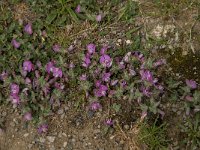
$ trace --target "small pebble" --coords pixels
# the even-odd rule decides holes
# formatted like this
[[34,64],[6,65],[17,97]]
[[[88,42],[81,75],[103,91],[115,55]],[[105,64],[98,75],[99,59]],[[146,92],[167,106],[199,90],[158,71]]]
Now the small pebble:
[[34,144],[28,144],[28,148],[31,149],[33,145]]
[[95,129],[94,132],[94,134],[97,134],[101,132],[101,130],[99,129]]
[[48,141],[52,143],[55,141],[55,137],[53,136],[47,136]]
[[40,137],[39,141],[42,143],[44,143],[46,141],[45,138]]
[[124,125],[124,129],[128,130],[129,129],[129,125]]
[[76,139],[72,138],[74,139],[70,140],[74,143],[76,142]]
[[26,133],[22,136],[27,137],[29,136],[29,133]]
[[66,147],[68,143],[66,142],[64,142],[63,145],[64,149]]
[[4,117],[8,114],[6,112],[2,112],[2,116]]
[[64,110],[63,109],[59,109],[57,113],[58,114],[60,115],[64,113]]

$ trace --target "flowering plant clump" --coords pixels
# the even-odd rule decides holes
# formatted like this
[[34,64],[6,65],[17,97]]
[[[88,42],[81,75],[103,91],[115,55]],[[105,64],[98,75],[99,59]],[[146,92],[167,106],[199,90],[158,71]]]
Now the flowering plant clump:
[[[1,92],[0,96],[3,95],[3,99],[7,99],[16,109],[18,108],[22,113],[24,122],[34,121],[37,124],[45,121],[45,117],[51,113],[59,108],[61,102],[65,100],[67,93],[64,92],[67,81],[67,77],[65,73],[64,75],[65,68],[61,65],[63,60],[59,59],[60,54],[54,52],[60,52],[61,46],[58,44],[52,44],[44,49],[44,46],[38,43],[40,39],[44,40],[47,36],[46,31],[42,30],[34,30],[32,23],[27,23],[16,32],[20,35],[14,35],[18,38],[11,38],[10,45],[10,49],[5,50],[8,51],[0,57],[5,58],[10,57],[9,65],[5,63],[1,69],[0,78],[0,89],[10,89],[3,93]],[[38,130],[38,132],[42,133],[47,131],[47,125],[41,125]]]
[[[179,101],[182,107],[180,110],[184,116],[192,118],[200,112],[200,95],[198,83],[192,79],[187,79],[183,82],[173,81],[163,78],[159,71],[163,66],[167,65],[166,59],[159,59],[149,58],[142,49],[134,47],[119,47],[119,49],[103,44],[100,46],[95,44],[94,40],[90,41],[87,40],[87,45],[80,51],[77,50],[79,42],[76,39],[73,44],[66,48],[64,45],[68,44],[68,40],[64,40],[63,35],[58,37],[52,37],[58,33],[53,31],[56,28],[63,29],[71,18],[78,23],[82,19],[88,17],[90,21],[95,21],[95,29],[103,23],[107,24],[107,20],[112,22],[112,18],[116,17],[109,16],[101,11],[95,14],[96,9],[89,6],[89,1],[83,1],[79,4],[72,1],[64,3],[64,1],[54,2],[57,3],[62,3],[62,11],[50,13],[49,17],[44,21],[29,22],[19,21],[19,23],[12,21],[3,21],[6,25],[5,30],[5,34],[0,35],[1,40],[0,49],[0,103],[9,103],[22,114],[22,120],[26,123],[32,122],[38,125],[38,133],[48,133],[48,125],[45,119],[58,110],[65,101],[70,100],[74,100],[77,105],[82,106],[80,103],[88,103],[88,110],[93,114],[98,111],[104,111],[104,109],[109,109],[108,114],[104,122],[107,128],[114,127],[118,120],[114,120],[118,113],[121,117],[125,111],[126,113],[127,106],[134,110],[139,115],[138,119],[142,120],[154,116],[165,119],[165,113],[168,113],[163,105],[174,100],[175,104]],[[120,18],[133,18],[132,16],[126,15],[128,10],[121,9],[126,10]],[[94,14],[90,16],[88,8],[91,8]],[[71,30],[71,26],[67,26],[67,32]],[[81,41],[81,46],[85,41],[86,38]],[[117,2],[111,2],[114,7]],[[131,13],[134,7],[129,8]],[[74,37],[82,32],[69,37]],[[70,12],[63,14],[60,12]],[[125,43],[135,43],[130,41]],[[45,11],[47,9],[40,9]]]
[[83,72],[78,79],[81,85],[80,87],[85,93],[89,99],[96,99],[95,103],[91,103],[95,111],[96,109],[96,104],[100,105],[99,104],[107,99],[113,99],[117,100],[124,99],[124,101],[132,101],[133,105],[141,106],[142,112],[148,112],[148,111],[162,115],[164,115],[164,113],[159,106],[162,100],[162,96],[164,93],[164,87],[162,82],[159,82],[159,80],[154,73],[157,68],[166,63],[164,59],[162,59],[151,64],[147,64],[148,59],[139,51],[128,52],[123,56],[118,56],[112,57],[112,49],[109,49],[108,46],[103,46],[99,51],[96,45],[92,44],[88,44],[87,49],[83,55],[83,58],[81,64]]

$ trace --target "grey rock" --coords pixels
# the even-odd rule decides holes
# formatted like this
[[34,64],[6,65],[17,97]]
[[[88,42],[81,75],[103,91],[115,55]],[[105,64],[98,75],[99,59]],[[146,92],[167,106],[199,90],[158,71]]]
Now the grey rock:
[[74,144],[76,141],[76,139],[72,138],[71,140]]
[[42,144],[43,143],[46,141],[45,138],[40,137],[39,140]]
[[64,112],[63,115],[62,113],[60,118],[63,120],[65,116]]
[[15,127],[15,123],[13,122],[11,122],[10,125],[11,127]]
[[28,149],[31,149],[33,145],[34,144],[28,144]]
[[6,112],[2,112],[2,116],[4,117],[8,114]]
[[129,129],[129,125],[124,125],[124,129],[128,130]]
[[67,146],[68,142],[64,142],[63,145],[64,148]]
[[95,129],[94,132],[94,134],[97,134],[101,132],[101,130],[99,129]]
[[94,113],[95,115],[94,111],[89,110],[87,113],[88,118],[90,118],[94,117]]
[[55,141],[55,137],[53,136],[47,136],[48,141],[52,143]]
[[62,113],[63,115],[64,111],[63,109],[59,109],[57,112],[57,114],[61,115]]
[[29,133],[26,133],[22,136],[27,137],[29,136]]

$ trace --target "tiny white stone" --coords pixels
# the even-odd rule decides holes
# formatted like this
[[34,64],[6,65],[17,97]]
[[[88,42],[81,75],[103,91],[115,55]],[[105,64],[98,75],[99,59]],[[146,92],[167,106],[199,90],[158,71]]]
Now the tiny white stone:
[[67,142],[64,142],[63,145],[63,147],[66,147],[67,146]]
[[117,42],[120,43],[123,41],[120,39],[118,39]]
[[127,45],[132,43],[132,41],[128,40],[126,40],[126,43]]
[[24,134],[24,138],[25,137],[29,136],[29,133]]
[[47,136],[48,141],[52,143],[53,141],[54,143],[55,137],[54,136]]

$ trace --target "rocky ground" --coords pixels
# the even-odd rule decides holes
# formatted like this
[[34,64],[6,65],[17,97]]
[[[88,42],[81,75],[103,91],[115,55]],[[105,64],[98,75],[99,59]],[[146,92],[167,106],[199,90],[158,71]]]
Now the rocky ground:
[[[59,109],[56,115],[53,115],[51,120],[49,124],[49,132],[45,135],[40,136],[34,126],[30,125],[26,126],[26,125],[22,120],[18,112],[10,112],[11,108],[1,107],[0,111],[1,117],[6,128],[0,130],[0,149],[3,150],[48,150],[87,150],[120,150],[127,149],[125,142],[120,136],[115,133],[114,135],[112,134],[114,129],[110,128],[109,132],[105,132],[105,126],[103,120],[104,116],[102,112],[98,112],[94,114],[93,112],[89,112],[85,113],[80,111],[74,110],[71,103],[67,103],[69,104]],[[130,128],[126,124],[125,128]]]

